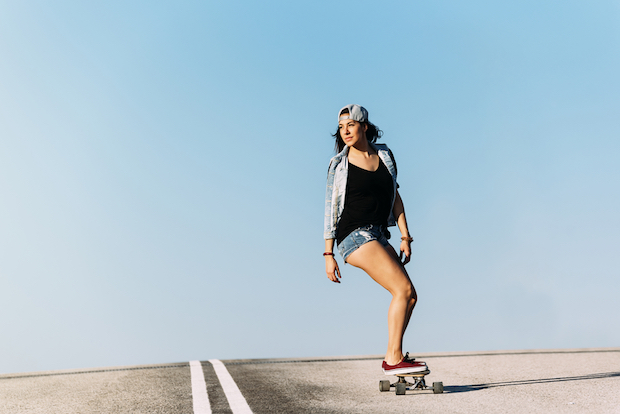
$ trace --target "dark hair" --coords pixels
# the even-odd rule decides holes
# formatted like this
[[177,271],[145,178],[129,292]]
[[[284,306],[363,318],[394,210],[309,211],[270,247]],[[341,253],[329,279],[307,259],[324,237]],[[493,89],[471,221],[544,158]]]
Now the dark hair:
[[[368,126],[368,127],[365,133],[366,138],[369,143],[375,143],[377,139],[383,135],[383,131],[381,130],[375,125],[368,121],[364,122],[359,122]],[[345,144],[340,134],[340,128],[338,128],[335,134],[331,135],[336,139],[335,148],[336,152],[339,153],[342,151],[345,146]],[[345,108],[340,115],[344,114],[349,113],[349,111]]]

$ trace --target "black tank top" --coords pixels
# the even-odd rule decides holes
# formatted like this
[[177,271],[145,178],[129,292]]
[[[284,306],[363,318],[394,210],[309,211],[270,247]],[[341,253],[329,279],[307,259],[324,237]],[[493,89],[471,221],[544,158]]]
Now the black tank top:
[[387,226],[387,221],[389,217],[394,189],[392,177],[384,163],[380,160],[378,169],[374,172],[366,170],[349,163],[344,209],[338,225],[337,242],[341,243],[354,229],[371,224]]

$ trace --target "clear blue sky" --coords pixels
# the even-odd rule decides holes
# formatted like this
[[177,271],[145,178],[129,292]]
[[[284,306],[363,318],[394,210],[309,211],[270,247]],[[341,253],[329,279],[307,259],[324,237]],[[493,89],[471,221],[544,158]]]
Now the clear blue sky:
[[388,294],[360,271],[344,265],[342,285],[330,283],[324,273],[322,229],[325,180],[338,108],[353,102],[365,106],[397,158],[401,191],[415,243],[413,261],[408,266],[420,299],[404,344],[408,352],[619,346],[620,253],[620,4],[616,1],[385,1],[379,2],[123,1],[94,2],[0,1],[0,373],[209,359],[376,354],[386,351]]

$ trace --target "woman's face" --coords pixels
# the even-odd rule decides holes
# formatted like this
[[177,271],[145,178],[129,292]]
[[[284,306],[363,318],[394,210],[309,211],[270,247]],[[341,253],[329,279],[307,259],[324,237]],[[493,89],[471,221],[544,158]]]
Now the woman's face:
[[339,122],[339,129],[340,135],[344,142],[348,147],[355,146],[359,143],[366,140],[365,133],[367,129],[367,125],[350,119],[346,119]]

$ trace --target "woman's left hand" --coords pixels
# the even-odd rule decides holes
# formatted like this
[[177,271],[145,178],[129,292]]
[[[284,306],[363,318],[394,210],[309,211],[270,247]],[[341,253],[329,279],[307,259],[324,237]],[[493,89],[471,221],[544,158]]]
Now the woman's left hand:
[[405,265],[410,262],[411,256],[411,249],[410,242],[406,240],[402,240],[401,242],[400,249],[400,254],[399,258],[400,258],[402,264]]

